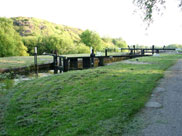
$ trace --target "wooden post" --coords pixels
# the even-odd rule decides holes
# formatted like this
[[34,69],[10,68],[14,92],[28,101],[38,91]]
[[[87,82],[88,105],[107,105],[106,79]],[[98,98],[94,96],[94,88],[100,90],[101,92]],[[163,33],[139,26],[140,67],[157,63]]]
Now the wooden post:
[[143,48],[141,51],[141,55],[144,55],[145,54],[145,50]]
[[94,50],[93,48],[92,51],[90,55],[90,57],[95,57]]
[[61,74],[63,72],[63,68],[62,65],[63,67],[62,63],[62,59],[63,58],[59,57],[59,70]]
[[35,47],[34,52],[34,59],[35,71],[36,76],[38,77],[38,70],[37,57],[37,47]]
[[91,57],[91,67],[94,67],[94,57]]
[[163,47],[163,52],[165,52],[165,44]]
[[133,55],[133,49],[130,49],[130,55]]
[[105,49],[105,55],[107,58],[107,55],[108,49]]
[[154,53],[154,45],[152,45],[152,56]]
[[68,64],[68,60],[65,56],[63,59],[63,71],[66,72],[69,70]]
[[133,52],[135,56],[135,45],[133,45]]
[[95,54],[94,53],[94,49],[92,49],[92,53],[90,54],[91,60],[91,65],[89,66],[94,67],[94,60]]
[[57,64],[58,66],[57,58],[57,54],[54,54],[53,58],[54,56],[54,74],[57,74],[58,72]]

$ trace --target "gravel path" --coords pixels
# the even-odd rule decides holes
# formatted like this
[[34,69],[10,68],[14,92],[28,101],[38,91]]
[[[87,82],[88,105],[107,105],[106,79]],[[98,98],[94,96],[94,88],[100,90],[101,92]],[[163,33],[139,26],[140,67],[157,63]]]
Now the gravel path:
[[165,72],[165,76],[164,78],[160,80],[158,87],[155,88],[152,95],[151,94],[151,98],[149,101],[141,111],[141,112],[136,115],[133,120],[129,125],[130,126],[126,128],[124,136],[182,136],[182,60],[179,60],[174,66],[170,68]]

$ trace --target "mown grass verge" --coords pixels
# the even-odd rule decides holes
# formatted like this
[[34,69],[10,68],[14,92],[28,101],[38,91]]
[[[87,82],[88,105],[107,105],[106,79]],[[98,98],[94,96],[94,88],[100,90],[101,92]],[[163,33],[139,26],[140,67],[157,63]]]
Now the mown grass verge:
[[[0,60],[0,69],[13,68],[23,67],[28,66],[34,65],[34,56],[15,56],[13,57],[1,57]],[[48,56],[42,55],[43,56],[38,56],[38,64],[52,63],[53,62],[53,58],[52,56]]]
[[132,118],[133,115],[144,106],[144,104],[148,99],[153,89],[157,85],[157,81],[163,76],[165,70],[176,62],[177,59],[182,58],[182,55],[163,55],[159,57],[149,57],[137,58],[141,61],[147,62],[151,64],[130,64],[118,63],[108,66],[80,71],[73,71],[65,73],[23,82],[19,84],[11,90],[7,90],[10,92],[2,97],[9,98],[4,109],[3,120],[1,124],[1,135],[22,136],[36,136],[40,135],[59,136],[81,136],[86,135],[101,136],[122,135],[123,125]]

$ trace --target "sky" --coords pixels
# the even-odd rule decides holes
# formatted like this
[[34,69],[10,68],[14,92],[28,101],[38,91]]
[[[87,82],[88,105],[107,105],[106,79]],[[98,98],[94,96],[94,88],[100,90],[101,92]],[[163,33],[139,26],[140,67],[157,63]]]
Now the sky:
[[[1,5],[0,12],[0,17],[15,17],[19,16],[34,17],[44,19],[56,23],[79,28],[85,30],[87,29],[98,32],[101,36],[107,36],[115,38],[118,37],[122,37],[126,41],[128,45],[132,45],[136,44],[152,46],[150,45],[159,45],[178,44],[182,44],[182,12],[177,6],[178,3],[177,0],[169,0],[166,4],[166,9],[162,11],[165,13],[161,16],[161,15],[154,14],[154,21],[146,31],[147,24],[143,21],[140,12],[136,6],[131,2],[134,0],[0,0]],[[138,11],[136,13],[133,11]]]

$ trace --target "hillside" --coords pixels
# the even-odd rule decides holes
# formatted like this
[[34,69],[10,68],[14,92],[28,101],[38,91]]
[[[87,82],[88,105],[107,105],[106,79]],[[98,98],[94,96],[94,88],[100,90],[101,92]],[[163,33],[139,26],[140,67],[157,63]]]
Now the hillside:
[[94,48],[97,51],[101,51],[106,48],[110,48],[127,47],[126,42],[121,38],[115,38],[105,37],[101,38],[98,33],[88,30],[84,31],[80,29],[58,24],[52,23],[45,20],[35,18],[31,17],[20,17],[4,18],[0,17],[0,57],[13,56],[18,56],[33,55],[34,51],[34,47],[37,46],[38,48],[38,54],[41,55],[45,52],[50,53],[57,51],[58,54],[69,54],[90,53],[90,47]]
[[71,27],[65,26],[66,25],[61,25],[49,22],[45,20],[35,18],[31,17],[14,17],[10,19],[14,20],[13,21],[13,24],[16,31],[23,37],[40,36],[48,36],[58,34],[68,33],[72,39],[76,41],[80,40],[79,34],[80,35],[83,31],[83,30]]

